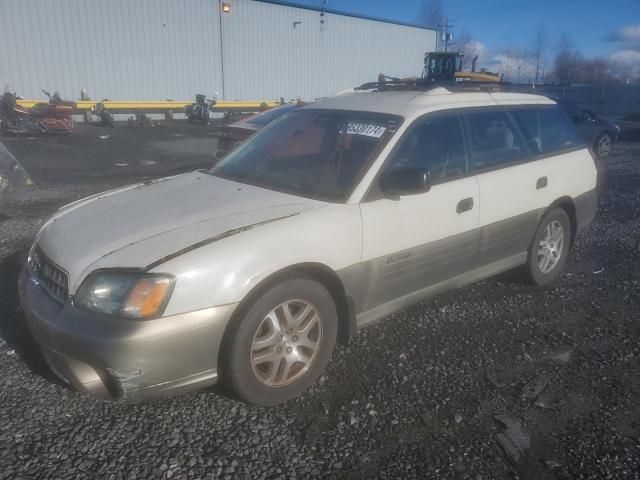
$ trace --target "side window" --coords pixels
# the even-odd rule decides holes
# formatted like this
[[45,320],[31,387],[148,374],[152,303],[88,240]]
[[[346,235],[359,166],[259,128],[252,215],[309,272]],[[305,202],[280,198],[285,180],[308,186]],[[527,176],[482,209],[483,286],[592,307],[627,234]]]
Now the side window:
[[563,150],[579,147],[583,145],[582,141],[566,116],[558,107],[540,108],[533,108],[531,107],[513,110],[512,115],[525,138],[525,141],[530,151],[536,154],[548,154]]
[[430,170],[432,185],[464,176],[466,172],[466,159],[462,128],[457,115],[445,115],[421,120],[417,120],[417,125],[402,140],[399,148],[393,158],[389,168],[425,168]]
[[574,105],[570,103],[564,102],[559,103],[559,104],[566,114],[571,120],[575,124],[582,122],[582,114],[581,110]]
[[526,159],[528,154],[523,141],[505,111],[493,110],[482,110],[465,114],[471,143],[471,164],[474,170],[485,170],[508,165]]

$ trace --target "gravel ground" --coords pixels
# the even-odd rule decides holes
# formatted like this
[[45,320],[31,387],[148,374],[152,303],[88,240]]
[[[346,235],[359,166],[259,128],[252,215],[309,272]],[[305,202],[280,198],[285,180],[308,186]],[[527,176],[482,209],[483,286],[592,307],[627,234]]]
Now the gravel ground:
[[640,450],[640,143],[621,143],[602,167],[600,210],[595,222],[576,244],[564,276],[551,289],[524,286],[507,275],[437,297],[403,311],[357,334],[348,345],[339,347],[326,374],[303,397],[273,409],[253,408],[228,399],[213,390],[140,405],[108,403],[68,390],[50,374],[25,330],[14,288],[21,255],[40,225],[58,206],[85,195],[145,178],[197,167],[208,161],[215,142],[206,129],[174,123],[159,129],[134,131],[82,128],[67,138],[10,139],[5,142],[30,172],[40,189],[0,203],[0,478],[356,478],[546,478],[639,478]]

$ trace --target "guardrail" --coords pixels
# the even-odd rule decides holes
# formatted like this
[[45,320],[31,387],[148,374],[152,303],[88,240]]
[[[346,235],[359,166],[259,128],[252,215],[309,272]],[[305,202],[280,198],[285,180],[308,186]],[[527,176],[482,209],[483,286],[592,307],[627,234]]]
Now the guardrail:
[[[166,116],[170,116],[174,113],[183,113],[186,106],[195,102],[191,101],[176,101],[172,100],[156,101],[120,101],[106,100],[102,102],[107,109],[112,113],[117,114],[121,114],[141,112],[148,113],[165,113]],[[215,112],[254,112],[262,110],[266,107],[271,108],[281,104],[277,101],[219,101],[214,105],[209,108]],[[90,112],[92,107],[100,101],[94,100],[78,100],[76,104],[75,112],[79,114]],[[31,108],[38,103],[47,103],[48,100],[21,99],[16,102],[24,108]]]

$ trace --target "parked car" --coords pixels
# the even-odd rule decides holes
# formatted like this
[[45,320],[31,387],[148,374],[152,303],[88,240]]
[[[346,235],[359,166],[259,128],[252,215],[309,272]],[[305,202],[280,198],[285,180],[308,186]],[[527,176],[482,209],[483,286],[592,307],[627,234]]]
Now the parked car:
[[224,382],[237,398],[258,405],[275,405],[299,395],[317,379],[330,360],[335,344],[356,331],[424,298],[519,267],[533,284],[548,285],[560,275],[576,237],[592,220],[596,211],[596,169],[592,155],[565,115],[551,99],[527,94],[450,91],[440,87],[424,91],[378,91],[340,95],[297,109],[254,135],[212,168],[121,188],[80,200],[59,210],[38,232],[19,282],[20,298],[30,329],[55,373],[76,388],[111,400],[139,401]]
[[0,142],[0,199],[4,196],[12,192],[19,191],[29,187],[33,184],[32,180],[22,166],[11,152]]
[[585,141],[593,150],[600,159],[606,158],[611,152],[620,132],[620,127],[613,123],[598,116],[589,110],[582,109],[569,102],[557,100],[557,102],[568,115],[574,124],[576,129]]
[[632,113],[614,117],[609,119],[611,123],[615,124],[619,129],[618,139],[621,140],[636,141],[640,141],[640,113]]
[[302,102],[298,102],[279,106],[258,114],[242,119],[231,124],[218,127],[217,131],[218,135],[218,140],[214,160],[218,160],[222,158],[241,143],[266,126],[286,114],[304,105]]

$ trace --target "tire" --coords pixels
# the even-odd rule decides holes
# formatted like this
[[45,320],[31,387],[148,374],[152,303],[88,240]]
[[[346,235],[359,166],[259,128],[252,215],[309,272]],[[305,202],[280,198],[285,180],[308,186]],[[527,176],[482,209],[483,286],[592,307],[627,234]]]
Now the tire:
[[[571,224],[567,213],[562,208],[555,208],[545,214],[540,222],[530,246],[525,267],[528,280],[532,283],[538,285],[548,285],[558,278],[567,260],[571,238]],[[552,235],[552,242],[548,242],[550,231]],[[547,246],[552,249],[551,253],[547,250]],[[560,232],[556,229],[561,226]],[[547,251],[546,255],[541,252]],[[558,252],[555,256],[553,251]]]
[[[262,406],[274,406],[298,396],[316,381],[329,362],[336,342],[338,323],[336,306],[330,293],[323,285],[308,277],[300,275],[293,275],[284,278],[259,296],[230,324],[225,336],[220,362],[222,380],[238,398],[250,404]],[[289,310],[291,323],[286,324],[285,309]],[[295,358],[303,358],[308,363],[298,362]],[[307,316],[302,313],[308,307]]]
[[604,159],[608,157],[613,147],[613,138],[611,134],[607,132],[600,135],[597,139],[594,145],[594,149],[599,159]]

